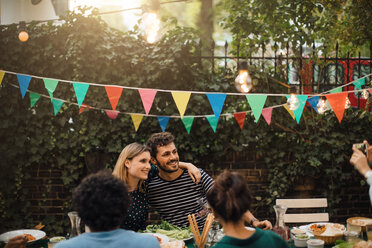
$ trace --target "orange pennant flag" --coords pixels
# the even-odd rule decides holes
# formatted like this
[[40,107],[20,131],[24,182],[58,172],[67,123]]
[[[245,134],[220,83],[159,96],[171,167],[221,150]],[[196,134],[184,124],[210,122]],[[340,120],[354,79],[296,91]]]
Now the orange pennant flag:
[[326,97],[332,108],[335,114],[338,119],[339,123],[342,121],[345,109],[346,98],[348,94],[347,92],[342,92],[340,93],[330,94],[326,95]]
[[113,110],[115,111],[117,105],[121,96],[123,89],[124,88],[113,86],[105,86],[105,89],[112,107]]
[[84,112],[86,108],[92,109],[92,107],[88,105],[84,104],[82,104],[79,109],[79,115]]
[[239,125],[242,130],[243,128],[246,115],[246,112],[238,112],[240,113],[235,113],[233,114]]

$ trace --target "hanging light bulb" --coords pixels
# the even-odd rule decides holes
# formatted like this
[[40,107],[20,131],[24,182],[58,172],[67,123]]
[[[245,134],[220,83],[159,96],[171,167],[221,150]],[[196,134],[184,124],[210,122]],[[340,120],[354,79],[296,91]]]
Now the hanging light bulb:
[[319,114],[322,114],[327,111],[327,103],[325,99],[324,98],[320,98],[322,99],[319,99],[319,101],[317,105],[317,109]]
[[345,108],[345,109],[349,109],[351,107],[351,103],[348,97],[346,97]]
[[292,93],[291,92],[290,96],[287,101],[287,105],[290,111],[291,109],[292,111],[297,109],[298,108],[300,104],[298,99],[296,95]]
[[363,89],[361,94],[361,98],[367,100],[368,100],[369,96],[369,91],[368,93],[367,89]]
[[24,22],[20,22],[20,28],[19,26],[20,33],[19,31],[18,37],[21,42],[26,42],[29,38],[29,36],[26,30],[26,23]]
[[144,34],[145,38],[148,43],[152,44],[159,40],[161,35],[160,34],[160,30],[161,22],[159,18],[159,14],[158,13],[160,5],[159,0],[152,0],[151,2],[151,6],[147,7],[150,9],[143,14],[143,19],[142,21]]
[[238,91],[243,93],[247,93],[250,92],[253,86],[252,81],[252,79],[249,74],[248,69],[248,65],[246,61],[241,61],[239,64],[238,68],[239,70],[237,77],[235,79],[235,86]]

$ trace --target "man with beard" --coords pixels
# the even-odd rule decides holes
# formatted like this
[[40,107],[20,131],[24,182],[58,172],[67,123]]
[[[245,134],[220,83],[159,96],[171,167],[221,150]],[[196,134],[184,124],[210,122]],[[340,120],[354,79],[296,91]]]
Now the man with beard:
[[[188,214],[195,214],[199,228],[203,228],[206,218],[206,194],[213,185],[213,179],[199,167],[201,174],[201,179],[199,184],[194,183],[188,174],[186,170],[179,168],[179,156],[174,141],[174,137],[170,132],[154,133],[148,140],[146,144],[150,148],[151,158],[151,163],[157,165],[159,172],[149,183],[148,188],[148,197],[150,206],[157,210],[163,219],[174,225],[183,227],[189,225],[188,218]],[[246,221],[255,227],[260,227],[266,229],[271,229],[273,225],[268,221],[258,221],[248,210],[245,215]]]

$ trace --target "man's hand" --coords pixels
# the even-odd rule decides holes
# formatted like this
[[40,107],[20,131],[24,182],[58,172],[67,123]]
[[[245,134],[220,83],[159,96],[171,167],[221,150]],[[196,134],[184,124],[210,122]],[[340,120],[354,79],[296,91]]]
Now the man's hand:
[[366,173],[370,170],[371,170],[367,162],[367,159],[363,152],[356,148],[353,148],[353,152],[352,156],[350,160],[350,163],[358,170],[361,175],[365,176]]
[[191,163],[181,162],[180,160],[179,165],[181,169],[187,169],[190,176],[194,183],[198,184],[200,182],[201,178],[201,173],[199,169]]
[[272,230],[272,225],[270,221],[266,220],[262,221],[257,220],[252,223],[252,224],[254,227],[258,227],[265,230]]
[[5,246],[4,248],[25,248],[25,246],[28,240],[27,239],[26,235],[18,235],[8,240],[8,242]]
[[367,148],[366,151],[368,155],[368,162],[372,163],[372,146],[366,141],[368,140],[364,140],[363,143],[366,144]]

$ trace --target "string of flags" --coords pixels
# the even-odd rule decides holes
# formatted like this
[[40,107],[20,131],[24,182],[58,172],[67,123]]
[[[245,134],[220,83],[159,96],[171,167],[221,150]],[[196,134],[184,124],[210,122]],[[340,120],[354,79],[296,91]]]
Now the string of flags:
[[[367,75],[349,83],[319,94],[307,95],[296,95],[298,106],[296,109],[292,109],[287,103],[264,108],[268,96],[290,98],[289,94],[264,94],[224,93],[208,92],[186,91],[178,91],[159,89],[153,89],[91,83],[69,81],[65,80],[48,78],[0,70],[0,86],[5,74],[12,74],[17,76],[19,86],[12,84],[11,85],[19,88],[23,99],[28,91],[29,93],[31,109],[41,97],[50,98],[53,106],[54,116],[58,114],[63,104],[66,103],[79,106],[79,115],[87,109],[103,110],[109,118],[115,120],[119,114],[130,114],[136,132],[141,123],[144,116],[151,117],[156,117],[163,132],[167,127],[170,118],[180,118],[185,126],[187,132],[190,133],[194,118],[206,118],[215,133],[220,116],[233,116],[242,130],[247,113],[251,113],[254,117],[256,124],[262,115],[269,126],[271,123],[272,110],[275,108],[283,107],[287,110],[291,117],[299,123],[305,106],[307,102],[312,106],[317,113],[320,113],[317,106],[324,96],[329,109],[333,110],[340,124],[344,114],[347,97],[350,92],[356,92],[367,91],[372,95],[372,88],[362,88],[366,86],[367,79],[371,74]],[[179,116],[173,116],[151,115],[150,111],[156,95],[159,91],[171,93],[173,99],[179,112]],[[138,90],[143,106],[145,113],[138,113],[122,112],[116,109],[124,89]],[[202,94],[206,95],[213,111],[213,115],[202,115],[184,116],[191,94]],[[83,103],[88,90],[91,85],[104,87],[112,109],[102,109],[90,106]],[[227,95],[242,95],[246,97],[247,101],[251,108],[249,111],[221,114]],[[53,94],[60,82],[71,83],[76,95],[77,103],[72,102],[54,97]],[[41,94],[28,90],[29,85],[32,78],[37,78],[42,79],[49,96]],[[350,84],[354,84],[354,90],[350,91],[342,91],[342,88]]]

